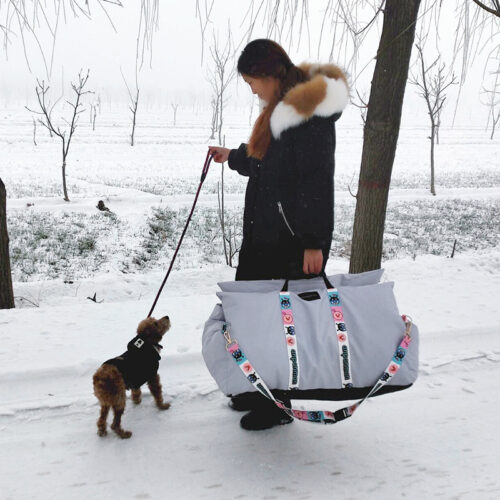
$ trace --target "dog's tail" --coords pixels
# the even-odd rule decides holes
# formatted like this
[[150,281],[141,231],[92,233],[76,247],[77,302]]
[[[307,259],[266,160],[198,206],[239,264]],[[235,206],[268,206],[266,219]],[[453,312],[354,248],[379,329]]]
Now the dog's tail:
[[120,393],[124,389],[120,386],[123,384],[123,380],[119,371],[115,366],[103,364],[93,376],[94,391],[97,397],[100,394],[107,394],[111,396],[114,396]]

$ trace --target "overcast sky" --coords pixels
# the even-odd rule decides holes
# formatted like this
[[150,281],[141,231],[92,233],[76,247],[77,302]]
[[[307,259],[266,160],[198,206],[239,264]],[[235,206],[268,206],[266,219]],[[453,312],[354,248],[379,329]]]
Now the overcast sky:
[[[218,33],[221,43],[225,42],[229,19],[236,45],[243,41],[249,23],[243,19],[250,1],[216,0],[211,17],[212,21],[207,28],[203,67],[201,63],[201,46],[200,22],[196,15],[196,0],[160,1],[159,30],[154,33],[152,69],[148,57],[139,74],[140,86],[144,96],[157,99],[166,105],[172,101],[188,102],[195,100],[209,105],[210,88],[206,78],[211,60],[209,50],[213,32]],[[47,66],[52,66],[51,83],[54,90],[60,88],[63,82],[68,93],[70,79],[74,81],[79,70],[90,68],[89,85],[106,99],[127,100],[127,95],[120,71],[120,67],[130,83],[133,84],[140,1],[130,2],[124,8],[107,6],[116,28],[116,33],[98,4],[89,0],[92,7],[92,19],[74,18],[72,13],[67,12],[66,23],[60,21],[52,64],[50,39],[40,31],[40,38],[45,51]],[[28,68],[20,36],[13,37],[7,52],[0,53],[0,107],[18,100],[27,102],[33,98],[35,77],[47,79],[40,51],[28,33],[26,40],[31,72]],[[318,58],[318,41],[326,0],[309,1],[309,34],[303,29],[300,46],[297,42],[299,19],[294,30],[294,41],[291,46],[284,33],[281,42],[296,64],[306,60],[328,62],[333,29],[329,25],[325,25],[323,37],[328,43],[323,43]],[[462,92],[462,104],[459,116],[461,123],[466,124],[471,119],[483,124],[487,111],[479,102],[479,92],[487,47],[480,56]],[[378,44],[379,32],[374,29],[369,40],[364,45],[357,64],[358,71],[364,68],[356,84],[359,89],[368,92],[374,66],[374,57]],[[447,59],[450,55],[454,39],[455,20],[452,8],[441,18],[439,44]],[[251,95],[247,85],[238,77],[238,83],[231,90],[231,95],[241,101],[251,102]],[[422,113],[422,102],[415,92],[415,87],[408,85],[405,103]],[[352,48],[348,47],[343,53],[334,55],[333,61],[343,65],[352,54]],[[254,29],[252,38],[267,36],[261,19]],[[429,61],[434,54],[434,43],[429,43]],[[359,14],[367,19],[372,12],[366,11]],[[454,102],[454,90],[448,100]],[[447,112],[451,112],[453,105],[449,104]]]

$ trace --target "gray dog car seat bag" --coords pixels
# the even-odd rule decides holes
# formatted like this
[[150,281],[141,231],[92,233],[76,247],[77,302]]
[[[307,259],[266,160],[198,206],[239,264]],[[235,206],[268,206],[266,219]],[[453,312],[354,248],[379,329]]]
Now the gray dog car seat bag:
[[280,291],[270,287],[263,292],[217,292],[222,304],[216,305],[204,328],[202,353],[208,368],[223,393],[229,395],[258,390],[249,378],[244,376],[232,353],[226,351],[227,340],[221,334],[224,324],[230,324],[230,333],[265,385],[273,390],[289,390],[291,399],[313,399],[346,400],[373,395],[372,389],[382,377],[388,378],[377,389],[378,394],[407,388],[416,380],[418,371],[418,329],[413,324],[411,348],[405,349],[405,362],[398,370],[397,377],[392,374],[386,375],[387,364],[400,345],[405,335],[407,325],[398,312],[391,282],[353,286],[349,285],[334,287],[324,275],[323,280],[310,283],[310,288],[300,292],[288,291],[288,280]]

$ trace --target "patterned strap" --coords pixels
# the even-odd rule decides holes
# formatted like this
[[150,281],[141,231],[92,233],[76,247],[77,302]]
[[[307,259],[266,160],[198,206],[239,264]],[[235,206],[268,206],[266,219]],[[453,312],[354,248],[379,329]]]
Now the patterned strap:
[[305,411],[289,408],[282,402],[276,399],[265,383],[256,371],[241,349],[236,340],[231,338],[229,328],[229,323],[224,322],[221,332],[226,340],[226,349],[232,356],[244,374],[256,389],[266,397],[274,401],[276,405],[292,417],[305,421],[328,424],[332,424],[351,417],[355,410],[366,400],[388,383],[397,372],[401,366],[411,342],[411,330],[412,320],[407,316],[403,315],[402,318],[406,325],[406,330],[405,335],[395,352],[388,366],[366,397],[350,406],[341,409],[334,412],[328,411]]
[[343,311],[338,290],[334,287],[327,289],[332,316],[335,324],[335,329],[339,346],[340,363],[339,364],[342,383],[344,388],[349,388],[353,387],[353,381],[351,371],[351,366],[349,342],[348,330],[344,321]]
[[[331,310],[332,318],[335,324],[335,329],[339,346],[339,355],[341,359],[339,364],[342,383],[343,388],[350,388],[354,386],[352,377],[348,331],[344,320],[341,302],[338,291],[334,286],[327,290]],[[295,327],[291,303],[290,293],[287,291],[280,291],[280,301],[281,313],[288,353],[289,365],[289,389],[297,389],[299,386],[300,369],[298,351],[297,340],[295,333]]]
[[299,364],[297,344],[297,340],[295,334],[295,328],[293,314],[291,307],[291,300],[289,292],[280,291],[280,301],[281,313],[284,330],[290,368],[289,371],[289,383],[288,385],[289,389],[296,389],[299,385]]

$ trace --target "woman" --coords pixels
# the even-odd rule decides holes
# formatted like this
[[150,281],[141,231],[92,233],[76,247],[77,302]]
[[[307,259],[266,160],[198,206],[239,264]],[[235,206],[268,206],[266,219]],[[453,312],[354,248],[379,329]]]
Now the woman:
[[[249,178],[246,191],[243,227],[243,238],[235,280],[250,280],[288,278],[292,279],[311,278],[324,271],[330,250],[333,230],[335,125],[349,99],[347,79],[341,69],[332,64],[303,64],[295,66],[281,46],[272,40],[258,39],[247,44],[238,59],[237,70],[244,80],[266,105],[256,121],[248,144],[243,143],[237,149],[209,146],[210,151],[215,153],[214,160],[219,163],[227,161],[230,168]],[[236,409],[252,409],[240,422],[245,429],[262,429],[289,422],[290,418],[270,401],[255,393],[246,393],[232,398],[230,406]]]

